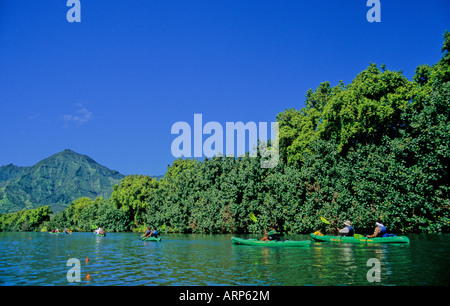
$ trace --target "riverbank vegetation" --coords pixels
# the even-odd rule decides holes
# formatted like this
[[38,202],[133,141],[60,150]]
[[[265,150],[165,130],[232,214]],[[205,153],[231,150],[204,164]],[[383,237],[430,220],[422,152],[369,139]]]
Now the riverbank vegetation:
[[26,210],[22,210],[18,212],[7,214],[0,215],[0,231],[37,231],[43,228],[44,224],[49,221],[50,221],[51,211],[49,206],[44,206],[34,209]]
[[[109,200],[81,198],[50,219],[42,218],[42,227],[69,227],[73,230],[88,231],[93,227],[102,226],[108,231],[125,231],[140,230],[149,225],[166,232],[199,233],[258,233],[272,222],[284,233],[310,233],[324,226],[319,217],[324,217],[337,227],[349,219],[359,233],[373,231],[375,219],[382,219],[391,232],[401,233],[414,232],[450,232],[450,211],[448,166],[450,162],[450,32],[444,34],[443,57],[434,66],[424,65],[417,67],[413,80],[408,80],[403,74],[372,64],[347,85],[341,82],[335,86],[325,82],[306,93],[305,107],[288,109],[276,116],[280,129],[279,149],[280,161],[276,167],[269,169],[260,168],[260,157],[243,156],[238,158],[218,157],[203,160],[179,159],[169,166],[164,178],[157,180],[143,175],[127,176],[114,189]],[[37,230],[36,220],[31,218],[26,227],[24,222],[11,225],[23,216],[4,216],[0,218],[1,230]],[[256,214],[257,223],[248,218],[250,213]]]

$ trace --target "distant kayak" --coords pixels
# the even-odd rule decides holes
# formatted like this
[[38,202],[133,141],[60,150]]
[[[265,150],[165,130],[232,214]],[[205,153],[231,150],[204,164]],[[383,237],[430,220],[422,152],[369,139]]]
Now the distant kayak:
[[157,241],[157,242],[161,241],[161,237],[145,237],[140,239],[143,241]]
[[51,234],[69,234],[66,232],[48,232]]
[[374,244],[381,243],[406,243],[406,244],[410,243],[409,238],[405,236],[378,237],[373,238],[361,237],[357,238],[353,237],[338,236],[320,235],[311,234],[312,241],[323,242],[330,242],[353,243],[376,243]]
[[243,245],[260,246],[265,246],[286,247],[309,247],[311,243],[311,241],[307,240],[302,241],[284,240],[279,240],[263,241],[253,238],[242,238],[232,237],[232,243],[237,244]]
[[95,233],[95,236],[100,237],[105,237],[106,234],[99,234]]

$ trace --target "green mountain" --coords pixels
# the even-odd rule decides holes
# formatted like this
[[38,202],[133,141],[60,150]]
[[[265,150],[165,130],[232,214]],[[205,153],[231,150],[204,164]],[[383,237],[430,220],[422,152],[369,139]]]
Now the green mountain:
[[21,175],[27,171],[30,167],[19,167],[12,164],[11,164],[1,167],[0,168],[0,187],[4,185],[10,180],[15,178]]
[[54,213],[64,210],[71,202],[81,197],[88,197],[92,199],[101,196],[108,199],[113,189],[114,184],[118,184],[125,177],[118,172],[107,168],[99,164],[89,157],[66,149],[39,162],[31,167],[19,167],[11,164],[6,166],[0,167],[0,213],[8,213],[49,205]]

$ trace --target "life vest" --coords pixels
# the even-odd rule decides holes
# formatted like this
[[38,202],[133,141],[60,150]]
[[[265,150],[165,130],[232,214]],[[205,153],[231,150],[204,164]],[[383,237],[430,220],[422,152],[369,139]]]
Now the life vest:
[[383,225],[378,225],[379,229],[380,227],[380,231],[377,236],[378,237],[385,237],[383,236],[387,235],[387,230],[385,226]]
[[267,235],[269,240],[281,240],[281,235],[274,230],[272,230],[267,233]]
[[347,233],[343,235],[345,236],[354,236],[354,228],[351,226],[345,226],[345,228],[346,228],[350,231]]
[[341,231],[343,230],[343,229],[339,231],[339,236],[343,236],[344,237],[348,236],[350,237],[354,236],[354,228],[351,226],[346,225],[344,228],[345,229],[349,230],[348,231],[347,233]]

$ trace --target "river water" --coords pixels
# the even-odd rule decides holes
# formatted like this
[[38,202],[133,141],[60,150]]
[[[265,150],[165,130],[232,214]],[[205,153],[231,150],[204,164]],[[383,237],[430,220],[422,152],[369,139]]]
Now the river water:
[[[68,286],[112,286],[139,285],[200,286],[222,285],[233,286],[324,286],[354,285],[363,286],[395,285],[400,286],[450,286],[450,235],[410,235],[410,245],[378,245],[326,243],[313,243],[307,248],[278,248],[235,245],[231,243],[231,235],[200,235],[166,234],[161,242],[144,242],[139,240],[140,235],[135,233],[108,233],[106,237],[97,237],[92,233],[73,233],[69,235],[57,235],[46,233],[0,233],[0,285],[21,286],[45,285]],[[380,272],[375,279],[367,276],[377,276],[374,265],[367,263],[373,257],[379,264]],[[309,235],[297,235],[287,237],[294,240],[309,240]],[[80,275],[80,281],[69,282],[76,275]],[[72,258],[79,261],[79,265],[68,262]],[[91,279],[85,279],[89,273]]]

